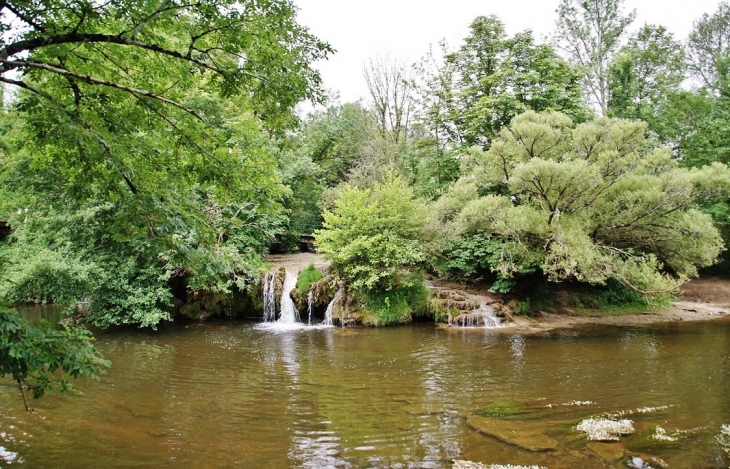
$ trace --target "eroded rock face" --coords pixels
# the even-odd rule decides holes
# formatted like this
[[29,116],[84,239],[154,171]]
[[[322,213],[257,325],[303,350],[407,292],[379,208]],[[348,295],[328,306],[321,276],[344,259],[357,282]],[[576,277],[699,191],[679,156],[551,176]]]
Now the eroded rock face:
[[467,419],[467,425],[479,432],[499,440],[503,442],[529,451],[538,452],[554,450],[558,447],[559,442],[545,434],[542,428],[536,426],[534,421],[513,421],[501,419],[478,416],[472,416]]
[[441,317],[443,321],[451,325],[465,327],[483,327],[485,323],[484,310],[492,312],[503,321],[510,321],[513,313],[513,308],[505,304],[503,298],[498,295],[484,292],[470,293],[464,290],[440,287],[428,283],[431,294],[431,303],[434,314]]
[[308,301],[310,290],[312,294],[313,306],[317,311],[323,311],[334,297],[335,293],[334,282],[332,278],[327,276],[318,281],[310,284],[308,292],[300,293],[298,289],[291,292],[291,296],[298,310],[301,312],[307,311],[308,307]]

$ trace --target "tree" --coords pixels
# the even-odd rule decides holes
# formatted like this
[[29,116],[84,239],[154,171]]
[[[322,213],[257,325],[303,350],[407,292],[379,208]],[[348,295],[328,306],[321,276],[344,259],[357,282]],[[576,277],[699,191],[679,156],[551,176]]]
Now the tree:
[[420,238],[425,217],[424,206],[414,195],[413,191],[404,180],[391,175],[382,183],[375,184],[371,190],[347,186],[341,191],[333,210],[324,212],[324,228],[316,233],[316,241],[318,252],[331,261],[332,270],[348,282],[348,286],[361,293],[374,293],[394,290],[407,285],[410,277],[407,268],[418,263],[423,259]]
[[510,122],[511,118],[527,110],[541,111],[550,109],[563,111],[579,120],[585,119],[587,113],[582,103],[579,78],[575,71],[547,45],[535,44],[531,31],[520,33],[511,38],[507,37],[502,22],[495,16],[476,18],[471,25],[471,33],[457,52],[447,56],[447,64],[454,73],[454,93],[455,105],[451,106],[453,126],[458,130],[458,143],[463,147],[478,145],[486,149],[502,127]]
[[382,136],[391,139],[396,144],[408,140],[414,105],[414,85],[410,70],[405,64],[387,56],[378,56],[374,59],[370,59],[363,71],[370,95],[370,103],[372,112],[375,117]]
[[624,16],[621,11],[622,0],[562,0],[557,10],[558,16],[556,23],[555,40],[557,44],[581,70],[584,76],[584,85],[589,94],[589,99],[600,111],[605,117],[608,111],[610,62],[613,56],[618,50],[621,44],[621,39],[627,28],[635,18],[635,10]]
[[689,68],[705,87],[719,93],[721,87],[730,81],[730,75],[728,65],[730,65],[730,4],[725,1],[720,3],[716,12],[712,15],[705,13],[699,20],[695,21],[693,30],[690,34],[687,45],[687,55]]
[[719,163],[697,169],[680,168],[667,149],[649,149],[644,136],[646,125],[640,122],[602,118],[575,126],[564,114],[528,112],[517,117],[501,133],[488,152],[473,150],[473,168],[454,189],[436,203],[432,225],[440,231],[439,239],[479,235],[483,239],[499,246],[487,250],[492,268],[505,278],[539,269],[551,280],[575,280],[600,285],[611,279],[649,296],[672,291],[688,277],[697,275],[697,267],[712,265],[723,248],[722,240],[710,217],[699,210],[700,205],[726,198],[730,192],[730,169]]
[[[294,123],[292,107],[302,99],[321,99],[320,76],[309,65],[332,50],[295,22],[295,9],[289,1],[140,2],[131,0],[111,3],[50,1],[38,2],[2,2],[3,41],[0,47],[0,81],[21,88],[6,117],[19,123],[4,128],[1,211],[12,215],[19,206],[29,212],[10,219],[16,233],[3,248],[0,283],[3,293],[27,300],[42,292],[29,290],[35,271],[19,266],[43,266],[23,253],[57,259],[55,274],[46,276],[68,284],[54,289],[92,299],[92,320],[102,325],[129,323],[151,326],[169,317],[172,297],[170,282],[183,278],[185,289],[226,291],[233,282],[244,288],[256,272],[267,245],[284,223],[280,202],[285,191],[276,174],[271,135],[281,134]],[[101,281],[113,273],[121,276],[116,283]]]
[[55,329],[46,324],[36,327],[30,325],[15,313],[0,307],[0,377],[9,376],[17,382],[23,398],[26,410],[32,413],[36,413],[29,407],[25,394],[24,388],[31,389],[34,398],[39,398],[49,391],[58,390],[66,392],[75,390],[70,380],[85,376],[97,380],[99,376],[110,363],[99,356],[93,344],[93,338],[87,329],[67,325],[60,329]]
[[666,125],[672,96],[681,92],[681,85],[685,78],[684,47],[662,26],[646,25],[630,36],[628,42],[612,60],[610,65],[608,87],[608,114],[612,116],[647,121],[650,131],[657,135],[661,143],[667,144],[676,139],[676,129]]

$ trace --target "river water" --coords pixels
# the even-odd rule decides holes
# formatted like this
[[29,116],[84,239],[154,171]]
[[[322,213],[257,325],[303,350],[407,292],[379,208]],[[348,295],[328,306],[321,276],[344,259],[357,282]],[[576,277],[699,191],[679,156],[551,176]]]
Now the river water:
[[[730,422],[730,322],[723,321],[634,327],[596,327],[526,336],[485,329],[445,330],[424,323],[400,327],[279,331],[259,329],[254,322],[224,322],[201,325],[173,325],[157,332],[131,331],[102,332],[97,335],[100,351],[114,363],[101,382],[79,381],[83,395],[45,397],[32,403],[45,420],[26,413],[16,386],[8,380],[0,380],[0,466],[39,468],[192,467],[300,468],[342,467],[359,468],[449,468],[454,458],[493,464],[539,465],[550,468],[624,467],[628,457],[659,458],[671,468],[726,468],[730,462],[716,441],[722,425]],[[511,423],[537,429],[560,444],[549,452],[532,452],[480,433],[467,424],[467,418],[485,408],[520,408],[523,414],[502,416]],[[622,413],[633,422],[637,432],[608,447],[610,455],[601,457],[575,426],[586,417]],[[662,446],[638,435],[655,432],[658,425],[679,440]]]

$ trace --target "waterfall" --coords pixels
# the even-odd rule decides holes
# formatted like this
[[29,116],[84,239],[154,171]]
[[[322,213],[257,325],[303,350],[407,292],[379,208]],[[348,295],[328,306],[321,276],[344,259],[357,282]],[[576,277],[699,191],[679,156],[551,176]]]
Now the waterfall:
[[502,327],[501,321],[496,315],[493,309],[485,303],[483,301],[480,306],[469,313],[462,313],[451,321],[451,325],[455,326],[471,328],[481,327],[490,328],[495,328]]
[[496,315],[493,309],[482,302],[481,307],[483,311],[483,322],[485,327],[501,327],[501,321]]
[[264,322],[274,322],[276,319],[276,306],[274,289],[275,290],[275,272],[270,272],[265,276],[264,281],[263,301],[264,305]]
[[314,298],[314,285],[312,285],[308,294],[307,301],[308,299],[308,307],[307,305],[308,313],[308,325],[311,326],[312,324],[312,314]]
[[280,304],[281,312],[278,321],[279,323],[290,324],[299,323],[300,321],[299,313],[294,303],[289,294],[296,286],[298,276],[292,274],[287,270],[282,290],[282,294]]
[[307,307],[308,319],[307,323],[302,323],[296,306],[289,293],[296,287],[298,276],[286,270],[281,295],[279,301],[278,320],[275,292],[277,279],[281,277],[281,270],[275,270],[265,275],[263,283],[264,322],[257,327],[269,330],[284,331],[304,329],[324,329],[332,326],[332,310],[335,302],[341,296],[337,290],[335,297],[329,305],[326,312],[324,321],[320,324],[312,324],[315,306],[315,289],[313,284],[307,296]]
[[334,297],[328,305],[325,312],[325,316],[322,325],[331,326],[333,325],[332,313],[333,311],[334,305],[339,299],[341,295],[341,290],[338,289],[335,293]]

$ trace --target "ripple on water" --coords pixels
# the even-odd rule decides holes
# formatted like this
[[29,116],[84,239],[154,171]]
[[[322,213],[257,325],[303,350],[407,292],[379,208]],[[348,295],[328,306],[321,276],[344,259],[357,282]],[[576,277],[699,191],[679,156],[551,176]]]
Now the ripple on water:
[[[30,467],[135,467],[168,465],[172,457],[180,467],[312,468],[317,467],[451,467],[451,459],[566,468],[600,467],[585,447],[587,441],[574,427],[585,418],[613,413],[631,414],[639,431],[660,425],[673,435],[676,429],[709,428],[700,432],[681,434],[681,461],[677,452],[656,452],[673,467],[697,467],[719,450],[716,429],[730,421],[725,397],[730,386],[730,361],[718,358],[730,342],[730,326],[675,325],[676,329],[656,334],[654,329],[600,329],[534,336],[448,331],[425,325],[377,329],[351,329],[301,326],[280,330],[250,323],[230,323],[225,327],[171,327],[154,334],[105,333],[98,346],[113,365],[101,382],[79,382],[83,396],[46,396],[35,405],[47,421],[27,417],[13,382],[0,385],[0,442],[4,447],[0,464]],[[555,432],[563,447],[549,454],[532,455],[480,434],[466,425],[466,418],[498,403],[507,408],[527,408],[531,421]],[[63,422],[62,432],[50,428],[48,422]]]

